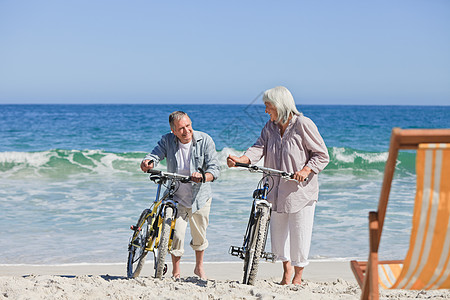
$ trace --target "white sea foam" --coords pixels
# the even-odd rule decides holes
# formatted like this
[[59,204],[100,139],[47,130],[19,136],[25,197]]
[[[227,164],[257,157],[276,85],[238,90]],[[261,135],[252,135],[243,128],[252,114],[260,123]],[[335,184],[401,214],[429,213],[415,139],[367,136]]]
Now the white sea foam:
[[355,151],[349,151],[348,149],[340,147],[332,147],[332,151],[334,155],[334,158],[338,160],[339,161],[347,163],[354,163],[356,158],[360,158],[365,161],[369,163],[385,162],[386,161],[388,156],[388,152],[377,153],[367,153]]
[[23,164],[30,165],[38,167],[48,163],[50,155],[51,154],[47,151],[43,152],[0,152],[0,163],[8,163]]
[[[99,150],[72,151],[66,150],[51,150],[32,153],[10,152],[0,153],[0,165],[11,163],[13,167],[0,172],[2,179],[0,183],[1,212],[0,225],[2,232],[0,243],[3,247],[0,263],[52,264],[69,263],[120,263],[126,260],[128,240],[131,232],[128,228],[135,222],[142,210],[151,204],[157,187],[139,169],[139,161],[145,154],[112,153]],[[376,207],[382,177],[380,172],[359,174],[338,169],[326,169],[319,177],[321,192],[316,211],[311,256],[320,259],[329,259],[347,257],[365,257],[367,252],[367,212]],[[208,232],[209,247],[207,253],[207,260],[228,261],[234,262],[236,258],[228,255],[229,245],[241,246],[252,202],[252,194],[262,176],[240,168],[227,168],[226,157],[230,154],[239,156],[244,153],[231,148],[225,148],[218,153],[222,171],[219,180],[213,183],[213,201]],[[414,177],[402,178],[391,202],[396,222],[384,224],[393,230],[386,230],[383,238],[394,244],[402,240],[397,235],[404,232],[411,215],[403,212],[412,201],[402,202],[405,193],[414,188]],[[189,246],[190,239],[186,239],[186,254],[183,261],[195,261],[194,253]],[[394,246],[395,251],[387,253],[393,256],[404,248]],[[23,241],[27,242],[27,247],[23,247]]]

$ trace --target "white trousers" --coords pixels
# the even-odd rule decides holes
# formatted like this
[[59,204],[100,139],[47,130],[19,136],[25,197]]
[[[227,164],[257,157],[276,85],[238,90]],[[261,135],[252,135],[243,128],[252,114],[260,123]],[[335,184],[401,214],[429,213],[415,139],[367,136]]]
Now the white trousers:
[[296,213],[279,213],[272,211],[270,225],[272,254],[273,252],[279,261],[290,261],[292,266],[304,267],[309,264],[308,257],[310,248],[316,202],[317,201],[311,201],[306,206]]

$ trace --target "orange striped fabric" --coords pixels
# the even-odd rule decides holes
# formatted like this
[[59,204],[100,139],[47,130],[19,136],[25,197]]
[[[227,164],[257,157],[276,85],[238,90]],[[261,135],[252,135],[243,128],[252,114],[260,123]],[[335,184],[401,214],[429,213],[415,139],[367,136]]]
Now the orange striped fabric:
[[378,266],[379,282],[380,286],[385,289],[387,289],[391,288],[396,281],[400,274],[403,267],[403,264],[379,264]]
[[450,288],[450,224],[449,220],[450,214],[450,144],[420,144],[417,153],[416,162],[417,186],[409,249],[403,265],[379,265],[379,283],[383,288],[404,289],[435,289]]

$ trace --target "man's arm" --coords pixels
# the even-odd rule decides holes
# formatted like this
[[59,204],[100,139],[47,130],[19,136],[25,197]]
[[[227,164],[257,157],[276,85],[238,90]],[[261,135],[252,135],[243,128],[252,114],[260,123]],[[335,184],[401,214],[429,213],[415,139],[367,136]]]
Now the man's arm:
[[[219,177],[220,173],[220,168],[214,141],[212,139],[208,134],[205,140],[205,156],[204,163],[206,166],[205,174],[206,180],[204,181],[213,181],[217,179]],[[201,178],[201,175],[199,172],[200,176]]]
[[166,157],[167,153],[167,142],[168,136],[166,135],[161,138],[156,147],[150,152],[152,153],[147,154],[142,161],[140,166],[142,171],[146,172],[150,169],[152,169],[158,165],[159,161],[163,160]]

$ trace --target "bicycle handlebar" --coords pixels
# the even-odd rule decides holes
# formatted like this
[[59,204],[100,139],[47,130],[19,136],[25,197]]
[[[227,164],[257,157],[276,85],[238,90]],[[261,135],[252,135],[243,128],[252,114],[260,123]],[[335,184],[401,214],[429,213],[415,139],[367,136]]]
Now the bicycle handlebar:
[[235,166],[238,167],[242,167],[249,168],[250,164],[241,163],[239,162],[235,162]]
[[[166,172],[158,170],[149,169],[148,171],[147,169],[147,173],[149,173],[152,175],[156,175],[166,179],[172,180],[179,181],[183,183],[194,182],[194,181],[191,176],[188,176],[175,173]],[[203,184],[206,180],[206,176],[203,170],[203,169],[199,168],[199,171],[202,175],[202,180]]]
[[153,169],[149,170],[146,172],[151,174],[150,179],[154,181],[152,178],[152,176],[156,176],[155,175],[162,179],[166,179],[183,182],[183,183],[187,183],[192,181],[191,177],[179,174],[167,172],[165,172],[158,170],[151,170]]
[[[294,173],[290,173],[283,171],[278,170],[264,167],[260,167],[255,165],[247,164],[243,163],[235,162],[235,166],[238,167],[242,167],[247,168],[250,170],[249,171],[266,173],[280,176],[286,179],[293,179]],[[308,178],[305,178],[304,181],[308,181]]]

